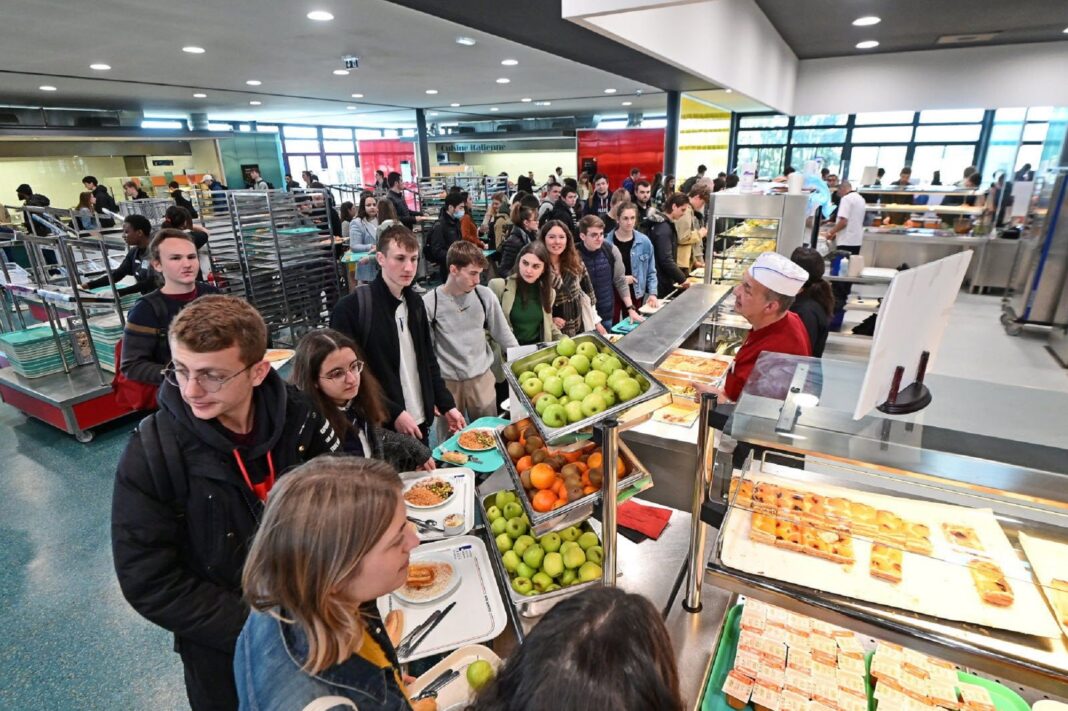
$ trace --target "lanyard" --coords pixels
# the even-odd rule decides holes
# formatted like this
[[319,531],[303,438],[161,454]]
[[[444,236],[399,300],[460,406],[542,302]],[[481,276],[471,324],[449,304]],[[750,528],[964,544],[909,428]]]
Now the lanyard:
[[268,476],[264,481],[256,484],[252,483],[243,461],[236,447],[233,452],[236,461],[246,483],[261,502],[265,502],[269,493],[275,483],[276,477],[271,451],[270,453],[269,449],[266,456],[269,470]]

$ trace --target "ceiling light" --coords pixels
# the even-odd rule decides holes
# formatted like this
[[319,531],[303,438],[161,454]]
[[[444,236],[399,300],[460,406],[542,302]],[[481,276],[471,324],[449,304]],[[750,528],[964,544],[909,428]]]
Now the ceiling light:
[[332,71],[332,73],[337,76],[346,76],[350,74],[349,70],[343,69],[337,69]]
[[428,89],[424,92],[429,95],[434,95],[438,94],[438,90],[434,89]]
[[616,93],[617,90],[614,88],[608,88],[604,90],[605,95],[606,94],[612,94]]
[[451,103],[450,106],[454,108],[460,107],[462,105],[459,103]]
[[856,44],[856,48],[861,49],[870,49],[879,46],[879,42],[874,40],[865,40],[867,41],[862,41]]
[[110,65],[103,63],[95,63],[90,65],[90,69],[100,71],[107,71],[111,69]]
[[1068,27],[1067,27],[1063,30],[1063,34],[1064,33],[1068,34]]
[[310,20],[324,22],[331,21],[335,18],[330,12],[322,10],[315,10],[307,13],[306,17]]
[[207,95],[204,93],[194,93],[193,96],[195,98],[207,98]]
[[629,101],[625,101],[620,105],[625,106],[631,106],[633,102]]
[[522,102],[527,103],[531,102],[532,100],[533,99],[529,97],[525,97],[521,99]]
[[501,77],[501,78],[496,79],[496,83],[501,84],[506,84],[510,83],[510,79],[505,77]]
[[514,59],[505,59],[500,63],[505,66],[515,66],[519,64],[518,60]]
[[729,88],[727,88],[726,90],[725,88],[725,93],[733,93],[733,90]]
[[489,109],[491,112],[495,112],[499,111],[499,108],[497,107],[492,107]]
[[345,108],[348,110],[356,110],[357,108],[358,107],[354,105],[350,105]]
[[551,101],[539,101],[534,103],[538,106],[549,106],[551,105]]
[[257,100],[252,100],[248,102],[250,103],[249,104],[253,106],[258,106],[262,104],[263,103]]
[[455,39],[455,43],[466,46],[473,46],[476,44],[476,40],[472,38],[464,36],[460,36]]
[[439,115],[438,112],[431,111],[428,115],[431,116],[437,116]]
[[201,54],[205,53],[205,49],[201,47],[195,46],[184,46],[181,51],[192,54]]
[[245,83],[250,86],[259,86],[263,83],[262,82],[258,80],[249,80]]
[[865,16],[854,20],[852,24],[855,26],[871,26],[877,24],[881,22],[881,18],[874,16]]
[[364,94],[360,93],[354,93],[350,95],[353,98],[364,98]]
[[41,85],[43,86],[39,86],[39,90],[44,91],[55,91],[58,89],[54,86],[48,85]]

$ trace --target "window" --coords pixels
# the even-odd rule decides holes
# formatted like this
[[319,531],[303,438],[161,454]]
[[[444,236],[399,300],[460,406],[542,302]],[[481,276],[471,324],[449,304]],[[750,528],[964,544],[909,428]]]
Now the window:
[[1017,154],[1016,161],[1013,172],[1019,171],[1024,165],[1029,163],[1034,170],[1041,162],[1042,150],[1042,146],[1034,144],[1021,145]]
[[913,130],[911,126],[879,126],[881,127],[861,128],[854,129],[852,136],[853,143],[891,143],[896,142],[907,143],[911,140]]
[[920,113],[920,124],[939,123],[978,123],[982,121],[984,116],[984,110],[980,109],[957,109],[953,110],[927,110]]
[[1048,123],[1030,123],[1026,124],[1023,131],[1022,140],[1025,142],[1032,142],[1041,143],[1045,140],[1049,125]]
[[758,174],[765,177],[773,177],[783,174],[783,162],[785,151],[785,147],[769,147],[767,148],[739,148],[737,166],[753,163],[756,165]]
[[289,155],[287,163],[289,167],[289,174],[293,176],[298,176],[304,171],[309,169],[306,159],[306,156],[300,155]]
[[1027,110],[1027,121],[1048,121],[1052,118],[1053,112],[1052,107],[1033,107]]
[[260,133],[279,133],[279,127],[272,125],[258,125],[256,130]]
[[353,153],[355,149],[354,142],[350,139],[346,141],[332,140],[323,140],[323,150],[327,153]]
[[939,171],[942,185],[950,185],[962,179],[964,169],[973,164],[975,157],[975,147],[972,143],[965,145],[931,145],[917,146],[915,152],[911,166],[913,170],[913,179],[924,183],[932,181],[935,171]]
[[285,126],[283,130],[283,135],[287,138],[295,138],[318,139],[318,129],[313,126]]
[[760,115],[756,116],[742,116],[739,120],[739,128],[768,128],[785,127],[789,125],[789,117],[782,115]]
[[376,129],[366,129],[356,128],[356,140],[371,140],[383,138],[383,131]]
[[914,112],[908,111],[896,111],[892,112],[874,112],[857,114],[855,120],[855,125],[905,124],[911,124],[914,119]]
[[848,115],[842,114],[830,114],[826,115],[819,115],[799,116],[795,117],[794,124],[795,127],[825,126],[842,126],[846,125],[848,119]]
[[842,146],[817,146],[815,147],[793,147],[791,151],[789,162],[796,170],[803,170],[807,162],[811,160],[819,160],[822,166],[836,173],[841,169]]
[[319,140],[293,140],[287,139],[284,143],[285,149],[287,153],[320,153]]
[[905,166],[907,151],[907,146],[853,146],[849,167],[849,179],[853,181],[859,181],[863,174],[864,168],[870,166],[883,168],[886,172],[882,182],[884,186],[895,179],[900,169]]
[[233,126],[228,123],[208,123],[208,131],[233,131]]
[[836,143],[840,144],[844,142],[846,138],[846,129],[842,128],[819,128],[815,129],[795,129],[792,134],[791,141],[792,144],[821,144]]
[[952,125],[920,126],[916,128],[915,142],[978,142],[982,126],[978,124],[970,125]]
[[324,139],[333,139],[352,140],[352,129],[348,128],[323,128],[322,131]]
[[788,133],[787,129],[780,130],[746,131],[740,131],[738,135],[738,145],[767,145],[786,144]]

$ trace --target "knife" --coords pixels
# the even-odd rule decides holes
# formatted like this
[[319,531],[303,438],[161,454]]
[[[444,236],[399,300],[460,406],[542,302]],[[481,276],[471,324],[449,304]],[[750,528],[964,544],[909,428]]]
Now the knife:
[[439,612],[432,614],[424,624],[419,626],[409,635],[410,639],[403,641],[397,650],[398,657],[408,657],[418,645],[422,643],[426,638],[455,606],[455,600]]
[[458,670],[450,669],[442,673],[432,681],[418,694],[410,700],[417,701],[434,696],[443,688],[459,677],[460,673]]

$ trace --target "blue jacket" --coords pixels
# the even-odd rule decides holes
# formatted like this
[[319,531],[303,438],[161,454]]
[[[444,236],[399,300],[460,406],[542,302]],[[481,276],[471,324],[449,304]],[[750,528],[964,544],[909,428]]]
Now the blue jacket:
[[[651,240],[644,234],[635,230],[631,252],[631,275],[635,277],[636,281],[633,287],[636,298],[643,299],[650,295],[657,295],[658,281],[655,267]],[[614,244],[615,236],[615,230],[606,234],[606,243]]]
[[360,218],[351,220],[349,238],[351,251],[359,255],[360,259],[370,256],[370,262],[365,264],[358,262],[355,271],[356,279],[362,282],[369,282],[374,280],[379,270],[378,264],[374,256],[370,253],[377,243],[377,225]]
[[[234,663],[234,671],[241,711],[292,711],[302,709],[313,701],[327,696],[351,700],[360,711],[410,711],[410,705],[392,670],[379,668],[362,658],[354,655],[344,662],[312,675],[300,670],[308,654],[307,638],[296,624],[287,624],[265,613],[252,611],[237,642]],[[369,632],[383,649],[392,663],[399,666],[394,652],[373,602],[364,607]]]

